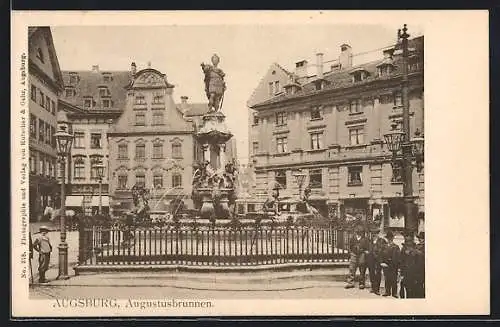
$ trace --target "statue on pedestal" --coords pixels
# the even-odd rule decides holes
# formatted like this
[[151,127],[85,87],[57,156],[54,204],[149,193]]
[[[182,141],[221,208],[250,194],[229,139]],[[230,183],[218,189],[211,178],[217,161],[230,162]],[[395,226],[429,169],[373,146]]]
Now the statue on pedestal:
[[226,89],[226,85],[224,81],[225,73],[219,68],[217,66],[220,60],[220,59],[215,53],[211,59],[212,65],[208,65],[201,62],[201,66],[205,76],[204,80],[205,84],[205,89],[206,95],[209,101],[208,105],[209,109],[209,112],[217,112],[221,110],[224,93]]

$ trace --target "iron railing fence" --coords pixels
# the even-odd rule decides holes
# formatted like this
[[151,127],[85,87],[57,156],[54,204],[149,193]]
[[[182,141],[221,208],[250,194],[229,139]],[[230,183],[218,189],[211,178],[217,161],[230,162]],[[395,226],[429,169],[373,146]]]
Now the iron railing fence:
[[136,227],[132,228],[113,226],[80,226],[79,265],[178,265],[217,266],[237,266],[273,264],[327,262],[347,262],[349,257],[348,240],[353,235],[351,231],[336,229],[332,227],[290,226],[253,226],[239,227],[203,226],[199,227],[172,225],[159,227]]

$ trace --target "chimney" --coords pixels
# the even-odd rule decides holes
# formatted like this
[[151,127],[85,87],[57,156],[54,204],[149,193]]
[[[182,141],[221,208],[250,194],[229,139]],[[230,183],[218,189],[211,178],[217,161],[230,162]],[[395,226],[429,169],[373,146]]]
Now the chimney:
[[92,67],[92,71],[95,72],[99,72],[99,66],[97,65],[93,65]]
[[295,66],[296,66],[295,70],[295,74],[298,76],[299,80],[301,80],[305,78],[307,78],[308,72],[308,61],[306,60],[301,60],[303,61],[296,62]]
[[137,70],[137,68],[135,62],[132,62],[131,65],[131,74],[134,75],[136,74]]
[[187,104],[188,98],[188,96],[181,96],[181,103],[183,104]]
[[352,66],[352,59],[353,55],[352,54],[352,49],[350,45],[346,44],[342,44],[341,47],[341,52],[339,56],[340,68],[343,69],[351,68]]
[[323,59],[323,53],[317,53],[316,56],[316,61],[317,75],[316,73],[318,79],[322,79],[323,77],[323,64],[324,66]]

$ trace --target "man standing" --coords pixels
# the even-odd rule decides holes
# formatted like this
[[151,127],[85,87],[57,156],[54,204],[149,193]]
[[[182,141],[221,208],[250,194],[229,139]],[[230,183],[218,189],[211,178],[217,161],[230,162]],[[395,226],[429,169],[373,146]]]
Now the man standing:
[[384,273],[385,281],[385,292],[382,296],[392,296],[396,298],[398,297],[397,292],[397,275],[399,263],[399,259],[400,251],[399,247],[394,243],[394,234],[389,230],[386,234],[387,245],[384,252],[381,265],[383,269]]
[[48,269],[50,261],[50,255],[52,251],[52,246],[50,242],[50,239],[47,234],[49,230],[46,226],[41,226],[39,230],[41,234],[33,241],[33,249],[39,252],[39,264],[38,268],[39,274],[39,282],[44,283],[48,282],[45,277],[45,274]]
[[417,252],[414,239],[413,234],[409,233],[409,234],[405,236],[405,240],[402,247],[401,254],[401,269],[402,281],[401,283],[402,295],[407,298],[416,298],[417,278]]
[[364,229],[361,225],[357,225],[355,229],[355,235],[350,239],[349,244],[350,253],[349,272],[349,276],[348,274],[346,289],[354,288],[354,284],[355,276],[358,267],[360,272],[359,289],[365,289],[366,261],[366,255],[368,252],[368,248],[369,246],[368,241],[364,235]]
[[375,228],[371,230],[372,234],[372,240],[370,241],[369,252],[366,257],[367,257],[367,265],[369,273],[371,288],[370,292],[380,296],[380,288],[382,269],[381,265],[382,257],[384,251],[388,243],[381,237],[379,228]]
[[415,246],[416,250],[416,271],[415,278],[416,276],[415,291],[415,298],[425,298],[425,232],[420,232],[417,236],[419,243]]

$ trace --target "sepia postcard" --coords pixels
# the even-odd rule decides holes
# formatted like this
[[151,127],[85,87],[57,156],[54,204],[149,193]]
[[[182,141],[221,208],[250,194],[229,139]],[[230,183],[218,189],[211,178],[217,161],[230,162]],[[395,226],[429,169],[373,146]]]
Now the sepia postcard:
[[74,318],[120,316],[233,316],[480,315],[489,313],[489,215],[488,126],[489,120],[488,11],[318,11],[314,11],[16,12],[12,12],[11,182],[12,317]]

